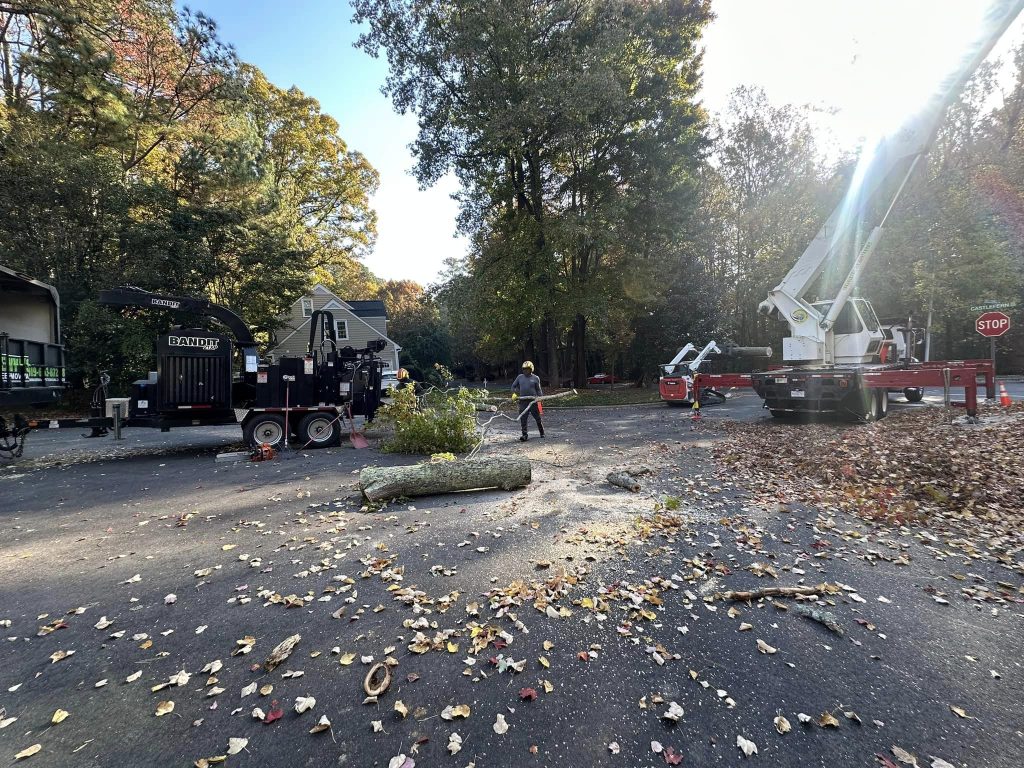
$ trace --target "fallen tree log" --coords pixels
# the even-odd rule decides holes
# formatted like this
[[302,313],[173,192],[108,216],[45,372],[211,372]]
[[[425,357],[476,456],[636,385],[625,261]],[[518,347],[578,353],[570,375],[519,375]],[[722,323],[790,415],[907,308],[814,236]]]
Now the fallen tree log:
[[454,461],[440,461],[408,466],[366,468],[360,472],[360,488],[365,498],[370,501],[388,500],[400,497],[411,497],[480,489],[498,488],[506,490],[527,486],[531,481],[531,466],[529,460],[517,458],[474,458]]

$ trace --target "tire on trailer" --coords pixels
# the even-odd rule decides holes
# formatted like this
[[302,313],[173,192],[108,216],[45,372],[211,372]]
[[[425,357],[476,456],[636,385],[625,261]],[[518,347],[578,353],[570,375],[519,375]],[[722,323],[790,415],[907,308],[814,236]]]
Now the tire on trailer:
[[338,417],[333,414],[325,412],[314,412],[307,415],[301,420],[297,434],[299,444],[304,447],[315,448],[333,447],[339,444],[341,431]]
[[859,420],[865,423],[870,423],[876,421],[880,418],[881,405],[881,401],[875,390],[870,389],[866,391],[866,396],[862,402],[862,406],[860,409]]
[[279,449],[286,443],[286,435],[284,418],[280,415],[260,413],[252,416],[243,424],[243,434],[246,444],[251,448],[257,448],[266,443],[275,449]]
[[886,417],[889,411],[889,403],[888,390],[881,388],[876,391],[876,397],[878,401],[878,419],[882,419]]
[[914,403],[920,402],[923,398],[924,392],[923,388],[904,388],[903,394],[907,402]]

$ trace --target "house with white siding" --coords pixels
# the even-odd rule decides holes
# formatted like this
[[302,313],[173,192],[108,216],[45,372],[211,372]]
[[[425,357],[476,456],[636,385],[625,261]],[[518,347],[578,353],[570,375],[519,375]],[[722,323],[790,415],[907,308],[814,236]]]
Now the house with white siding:
[[300,356],[306,353],[310,329],[310,320],[315,310],[326,310],[331,312],[335,321],[339,347],[350,346],[357,349],[364,348],[374,339],[383,339],[388,345],[376,355],[384,362],[384,371],[398,371],[401,347],[387,336],[387,312],[384,304],[381,300],[345,301],[318,283],[309,293],[296,301],[280,319],[284,325],[277,331],[277,344],[271,352],[275,359],[284,356]]

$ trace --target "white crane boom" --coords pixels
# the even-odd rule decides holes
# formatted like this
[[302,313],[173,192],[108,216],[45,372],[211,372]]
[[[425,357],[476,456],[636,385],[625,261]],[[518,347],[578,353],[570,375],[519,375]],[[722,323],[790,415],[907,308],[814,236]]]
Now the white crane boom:
[[[790,324],[790,337],[784,340],[784,359],[788,361],[822,362],[829,366],[839,362],[868,362],[876,335],[881,338],[873,310],[864,302],[865,325],[870,326],[842,349],[834,337],[833,327],[851,295],[880,238],[884,224],[921,159],[927,153],[945,112],[1009,26],[1024,8],[1024,0],[996,0],[986,14],[978,35],[966,50],[959,63],[938,87],[924,107],[895,134],[881,141],[868,158],[862,157],[847,193],[787,275],[759,306],[759,313],[770,314],[776,313]],[[842,254],[838,252],[855,240],[868,208],[882,189],[889,189],[898,180],[898,185],[881,220],[855,254],[848,272],[835,297],[828,301],[811,304],[805,298],[826,267]]]

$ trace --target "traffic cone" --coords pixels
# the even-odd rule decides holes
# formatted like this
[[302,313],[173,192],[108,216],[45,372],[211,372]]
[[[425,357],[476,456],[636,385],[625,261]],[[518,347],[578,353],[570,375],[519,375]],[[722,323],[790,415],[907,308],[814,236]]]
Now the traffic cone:
[[999,386],[999,396],[1000,406],[1006,407],[1011,405],[1012,401],[1005,387],[1005,383],[1000,381]]

